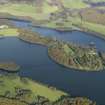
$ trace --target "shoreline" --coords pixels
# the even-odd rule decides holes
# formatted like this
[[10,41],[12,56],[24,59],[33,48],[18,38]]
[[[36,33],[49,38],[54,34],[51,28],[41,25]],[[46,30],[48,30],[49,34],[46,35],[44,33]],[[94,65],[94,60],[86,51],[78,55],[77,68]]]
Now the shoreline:
[[[64,66],[65,67],[70,68],[68,69],[73,69],[81,71],[86,71],[90,72],[93,71],[94,72],[103,71],[104,67],[103,69],[103,62],[101,67],[100,65],[99,69],[98,66],[96,70],[96,68],[93,68],[95,70],[90,70],[92,69],[90,66],[89,68],[87,67],[85,68],[82,64],[80,68],[76,68],[79,66],[73,66],[68,64],[64,64],[68,62],[65,62],[63,65],[60,61],[56,61],[51,53],[49,48],[51,47],[48,45],[52,44],[53,45],[54,44],[54,40],[50,39],[49,38],[49,42],[47,39],[48,42],[47,43],[43,42],[43,40],[46,41],[46,38],[44,37],[37,36],[37,32],[36,35],[36,39],[35,36],[35,33],[31,33],[30,39],[28,33],[28,29],[27,31],[27,35],[25,37],[24,32],[26,31],[21,31],[23,32],[23,36],[21,32],[21,35],[19,37],[20,39],[25,41],[26,42],[33,44],[41,45],[46,47],[47,45],[48,57],[49,55],[52,60],[53,58],[53,61]],[[73,43],[74,46],[79,48],[79,46],[78,46],[74,44]],[[31,40],[32,36],[34,36],[33,39],[32,39]],[[86,50],[90,49],[90,47],[85,49],[88,49]],[[56,41],[56,43],[58,42],[60,41]],[[102,61],[102,60],[100,57],[101,61]],[[75,61],[74,64],[76,64]],[[70,42],[69,44],[71,45]],[[28,37],[29,39],[27,39]],[[34,41],[34,37],[35,39]],[[99,59],[98,57],[97,59]],[[58,60],[60,60],[59,58]],[[99,58],[99,55],[98,56]],[[72,57],[71,58],[72,60]]]
[[19,72],[21,70],[10,71],[12,70],[7,70],[0,68],[0,71],[6,73],[10,73],[14,74]]
[[[24,42],[25,43],[29,44],[42,46],[47,48],[47,54],[50,60],[51,60],[57,64],[65,68],[72,70],[73,68],[73,71],[82,72],[103,72],[105,70],[96,70],[98,71],[91,70],[93,71],[86,70],[86,71],[82,69],[78,69],[73,67],[69,67],[63,64],[58,62],[50,55],[48,49],[50,48],[46,47],[48,46],[40,43],[34,42],[36,43],[32,42],[34,43],[24,40],[25,39],[21,39],[18,37],[14,37]],[[18,71],[14,71],[14,73],[19,71],[17,70]],[[9,71],[4,70],[7,72]],[[2,70],[0,70],[0,71],[4,71]],[[11,72],[10,70],[9,72]]]
[[[48,48],[48,54],[50,57],[52,59],[57,63],[64,66],[64,67],[68,67],[67,68],[76,70],[81,71],[86,71],[90,72],[93,71],[94,72],[103,71],[104,67],[103,69],[102,66],[97,67],[96,65],[97,69],[93,68],[92,69],[93,69],[95,70],[91,70],[91,68],[90,66],[89,68],[87,67],[85,68],[84,66],[80,64],[78,66],[79,61],[77,64],[77,61],[73,61],[72,63],[74,64],[70,65],[72,64],[68,64],[68,61],[63,63],[62,61],[61,63],[59,58],[58,61],[54,59],[57,59],[55,58],[54,58],[52,54],[49,53],[51,53],[49,48],[51,47],[49,46],[53,46],[54,43],[57,43],[61,41],[57,40],[56,41],[51,38],[43,37],[41,37],[39,33],[35,32],[37,33],[31,31],[27,29],[23,29],[17,28],[18,30],[18,36],[13,36],[17,38],[18,38],[18,39],[30,44],[34,44],[43,46]],[[79,48],[80,47],[80,50],[82,47],[81,47],[77,45],[74,43],[70,44],[72,43],[67,43],[70,45],[74,45],[71,47],[75,48],[76,46],[76,49]],[[74,59],[72,56],[70,59]],[[67,44],[65,41],[64,45]],[[89,48],[86,49],[89,51],[88,49],[91,49]],[[99,59],[98,57],[97,59]]]
[[[51,53],[49,47],[50,49],[50,44],[52,44],[53,46],[54,42],[58,43],[56,42],[60,42],[58,41],[54,41],[54,40],[50,38],[51,39],[46,39],[46,37],[40,37],[40,36],[37,32],[35,35],[35,32],[30,32],[32,31],[25,29],[27,30],[21,30],[21,29],[17,32],[20,32],[19,36],[17,37],[18,39],[30,44],[40,45],[46,47],[47,47],[48,55],[48,57],[49,55],[52,60],[53,58],[53,61],[59,64],[64,66],[65,67],[69,68],[70,69],[78,70],[79,71],[94,72],[103,71],[104,67],[103,69],[101,65],[101,69],[100,67],[97,67],[97,69],[93,68],[94,69],[95,70],[90,70],[93,69],[90,67],[88,68],[87,66],[85,69],[85,67],[81,65],[81,67],[80,65],[78,69],[78,63],[77,65],[75,61],[73,64],[75,65],[71,65],[66,62],[63,64],[61,64],[63,63],[59,61],[61,59],[58,59],[58,61],[56,60],[55,59],[57,58],[54,58],[52,54]],[[75,47],[79,48],[79,46],[78,46],[74,43],[75,44],[72,43],[73,46],[72,47],[74,46],[75,49]],[[88,49],[91,49],[89,48],[85,48],[89,51]],[[24,33],[28,32],[27,33],[27,34]],[[71,59],[73,59],[72,56]],[[69,44],[71,45],[70,42]],[[97,59],[99,59],[98,57]],[[66,45],[66,42],[65,43]]]
[[59,65],[70,70],[67,71],[71,70],[77,72],[78,72],[91,73],[89,72],[93,73],[100,72],[105,72],[105,70],[101,70],[93,71],[86,70],[86,71],[82,69],[77,69],[72,67],[68,67],[63,64],[58,62],[54,59],[52,59],[54,58],[49,55],[48,57],[54,62]]
[[8,63],[3,62],[5,63],[0,63],[0,71],[4,71],[10,73],[14,72],[13,73],[20,71],[18,70],[20,70],[20,66],[13,62],[6,62]]
[[79,31],[84,33],[88,33],[89,35],[90,36],[94,36],[92,37],[96,36],[95,37],[103,39],[105,42],[105,35],[98,33],[94,31],[88,30],[89,29],[85,30],[84,31],[81,27],[81,30],[76,30],[74,31]]
[[32,27],[35,27],[42,28],[54,30],[62,32],[71,32],[76,31],[86,33],[90,35],[88,36],[93,36],[94,38],[94,36],[98,38],[100,38],[104,40],[105,40],[105,35],[95,32],[90,30],[91,31],[87,30],[83,30],[83,29],[78,27],[78,29],[66,30],[67,29],[63,30],[63,31],[56,28],[52,28],[41,26],[36,26],[38,25]]
[[62,32],[69,32],[73,33],[71,32],[76,31],[89,34],[89,36],[91,36],[99,38],[105,41],[105,35],[95,32],[90,31],[86,30],[88,31],[85,30],[85,32],[82,28],[80,29],[79,29],[75,30],[77,29],[70,30],[66,30],[62,31],[58,29],[54,28],[45,27],[43,26],[33,26],[35,27],[49,29],[54,30]]
[[[76,26],[76,28],[73,29],[73,28],[71,30],[69,28],[66,29],[65,27],[64,29],[54,28],[54,27],[47,27],[47,26],[42,26],[42,25],[33,25],[33,23],[36,24],[33,22],[38,21],[31,18],[31,17],[27,17],[27,16],[15,16],[15,15],[11,15],[12,14],[4,13],[4,16],[2,16],[3,13],[0,13],[1,14],[0,19],[7,19],[7,20],[17,20],[17,21],[29,22],[29,23],[32,23],[32,25],[31,25],[32,27],[38,27],[38,28],[47,28],[47,29],[52,29],[57,31],[60,31],[60,32],[68,32],[69,31],[69,32],[72,32],[72,31],[80,31],[80,32],[85,32],[85,33],[88,33],[91,34],[92,36],[95,36],[99,38],[101,38],[105,40],[105,35],[94,31],[91,31],[92,30],[86,29],[84,30],[84,28],[83,27]],[[12,23],[11,25],[13,25]],[[74,26],[75,26],[75,25]]]
[[[11,81],[13,84],[13,86],[14,90],[16,86],[17,87],[20,87],[18,86],[19,85],[15,86],[16,85],[12,82],[12,76],[14,78],[15,77],[17,81],[20,81],[17,83],[21,83],[19,82],[23,83],[23,86],[24,84],[27,88],[25,89],[31,90],[32,91],[31,94],[35,94],[36,89],[37,90],[35,87],[33,91],[32,89],[34,88],[32,87],[30,86],[32,85],[38,87],[36,88],[44,89],[50,93],[51,94],[46,96],[44,92],[44,95],[42,92],[41,94],[39,90],[38,93],[38,94],[44,97],[49,99],[49,101],[54,102],[60,98],[60,97],[65,96],[70,96],[70,94],[69,94],[66,92],[65,92],[62,90],[48,84],[42,83],[39,81],[34,80],[30,78],[23,76],[16,75],[12,74],[13,75],[9,74],[11,75],[7,74],[1,74],[0,77],[1,80],[5,80],[6,77],[6,81],[11,80]],[[50,95],[55,96],[53,95],[58,95],[52,99]],[[30,101],[25,99],[23,100],[29,103]],[[32,98],[32,102],[34,99],[34,97],[29,97],[31,99]],[[24,90],[25,88],[21,87],[19,88]],[[24,82],[22,80],[26,81],[26,83],[25,85]],[[12,96],[12,98],[15,98],[15,96]],[[5,97],[5,93],[3,96]],[[13,81],[15,81],[14,79]],[[1,93],[0,95],[1,97]],[[5,79],[2,79],[3,78]],[[20,97],[21,99],[21,96]]]

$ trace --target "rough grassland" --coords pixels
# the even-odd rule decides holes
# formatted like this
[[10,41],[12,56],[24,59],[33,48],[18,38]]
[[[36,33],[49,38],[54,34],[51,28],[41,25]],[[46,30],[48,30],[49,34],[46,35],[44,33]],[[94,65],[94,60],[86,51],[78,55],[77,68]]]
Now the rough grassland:
[[46,18],[47,14],[53,12],[57,10],[57,7],[52,7],[48,5],[45,3],[44,2],[43,11],[42,13],[37,12],[37,8],[34,6],[26,4],[6,4],[2,6],[1,4],[0,8],[0,12],[9,13],[16,16],[30,16],[34,19],[42,19]]
[[105,2],[105,0],[91,0],[91,2]]
[[5,98],[0,97],[0,105],[28,105],[28,104],[21,102],[20,101],[11,99]]
[[85,8],[89,6],[83,2],[81,1],[83,0],[62,0],[63,3],[65,7],[72,8],[78,8],[76,9]]
[[[10,95],[11,94],[10,96],[15,96],[16,95],[15,88],[16,87],[24,89],[28,89],[32,91],[32,96],[36,96],[38,96],[36,95],[42,96],[49,99],[51,101],[55,101],[59,99],[62,95],[66,95],[67,94],[63,92],[55,89],[55,90],[48,88],[48,87],[36,82],[30,80],[26,78],[23,79],[28,82],[24,83],[26,82],[22,82],[21,78],[17,76],[16,77],[10,76],[0,76],[0,81],[2,81],[0,85],[0,95],[4,95],[6,91],[10,91]],[[33,100],[32,99],[34,97],[31,97],[31,99],[30,99],[30,96],[28,99],[29,100]]]
[[18,30],[14,28],[7,28],[5,29],[0,29],[0,35],[5,36],[18,36]]
[[[17,16],[28,16],[34,19],[38,19],[42,20],[46,19],[49,13],[54,12],[58,10],[58,8],[54,6],[49,6],[45,1],[43,8],[43,12],[41,13],[37,13],[36,11],[36,7],[31,5],[25,4],[6,4],[2,6],[1,4],[0,8],[0,12],[7,13]],[[105,26],[103,25],[93,23],[89,22],[85,22],[87,21],[81,23],[80,17],[79,16],[76,18],[69,18],[71,19],[70,22],[65,22],[63,27],[66,28],[71,28],[71,23],[76,24],[77,26],[89,29],[91,31],[95,31],[93,32],[99,33],[105,35]],[[84,4],[81,0],[78,1],[79,3],[78,2],[77,4],[77,0],[62,0],[62,1],[64,5],[68,5],[69,8],[83,8],[87,6],[88,5]],[[9,29],[7,30],[8,29],[2,31],[1,29],[0,35],[1,34],[5,33],[4,34],[10,35],[10,33],[12,33],[11,35],[17,34],[16,30]],[[54,24],[54,21],[52,21],[43,25],[44,26],[55,28],[56,28],[60,27],[56,25],[56,21]]]
[[85,29],[87,29],[93,32],[94,32],[105,35],[105,26],[100,24],[90,23],[91,22],[82,21],[78,18],[74,18],[74,20],[72,17],[72,23],[76,25]]

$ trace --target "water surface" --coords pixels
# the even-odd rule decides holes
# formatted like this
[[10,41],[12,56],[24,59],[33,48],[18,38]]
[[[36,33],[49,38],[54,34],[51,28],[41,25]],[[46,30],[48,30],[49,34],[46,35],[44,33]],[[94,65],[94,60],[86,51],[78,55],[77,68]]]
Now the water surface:
[[[43,83],[49,84],[49,85],[57,87],[59,89],[61,89],[69,93],[73,96],[85,96],[93,100],[96,100],[99,105],[105,105],[105,71],[99,72],[84,72],[74,71],[73,69],[69,69],[57,64],[51,60],[48,56],[47,52],[47,48],[39,45],[30,44],[13,37],[11,38],[5,38],[0,40],[0,60],[3,61],[13,61],[21,65],[22,69],[19,74],[19,75],[24,76],[26,76]],[[44,35],[45,36],[51,37],[55,37],[59,39],[61,39],[65,41],[70,41],[75,42],[81,44],[89,44],[91,41],[94,42],[99,50],[105,51],[105,42],[103,39],[93,36],[92,36],[87,33],[80,32],[76,31],[70,32],[62,32],[45,28],[41,28],[31,27],[30,24],[32,23],[27,22],[13,21],[14,24],[18,26],[18,27],[32,29],[30,30],[36,31]]]

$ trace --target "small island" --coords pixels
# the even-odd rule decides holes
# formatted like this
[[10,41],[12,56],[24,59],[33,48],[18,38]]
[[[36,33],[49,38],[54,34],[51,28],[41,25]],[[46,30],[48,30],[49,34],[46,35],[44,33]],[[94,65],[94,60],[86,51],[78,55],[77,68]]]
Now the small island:
[[0,62],[0,70],[3,70],[9,72],[15,72],[19,70],[20,66],[16,64],[13,62]]

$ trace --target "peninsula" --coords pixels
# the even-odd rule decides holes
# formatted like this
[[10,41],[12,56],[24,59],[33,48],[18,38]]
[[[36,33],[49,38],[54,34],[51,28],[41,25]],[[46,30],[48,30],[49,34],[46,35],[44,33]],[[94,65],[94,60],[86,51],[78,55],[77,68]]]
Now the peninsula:
[[64,67],[72,68],[76,70],[85,71],[100,71],[104,69],[105,67],[105,60],[103,56],[102,57],[102,53],[97,51],[97,49],[92,46],[82,46],[70,43],[61,42],[57,42],[48,48],[49,56],[55,61],[60,64],[66,66]]
[[38,104],[43,105],[62,105],[60,104],[67,105],[72,104],[76,105],[80,104],[87,105],[96,105],[96,103],[84,97],[84,98],[79,97],[73,98],[66,93],[62,91],[56,89],[56,88],[49,86],[47,86],[43,84],[33,81],[27,78],[20,77],[15,75],[0,75],[0,104],[3,105],[34,105]]
[[77,70],[86,71],[102,71],[105,67],[105,58],[101,55],[104,55],[94,47],[96,46],[90,45],[91,46],[87,45],[83,46],[72,43],[62,42],[63,41],[54,40],[54,38],[41,37],[41,35],[37,33],[32,32],[27,30],[19,30],[19,38],[30,43],[36,44],[40,44],[48,47],[48,53],[51,58],[52,59],[56,62],[60,64],[66,66],[64,67],[72,68]]
[[[42,37],[39,33],[30,31],[31,30],[26,29],[12,28],[3,29],[5,28],[1,29],[0,32],[3,34],[1,35],[7,36],[11,36],[9,37],[13,36],[18,38],[29,43],[36,44],[38,44],[43,45],[48,47],[48,53],[51,58],[52,59],[56,62],[65,66],[65,67],[72,68],[84,71],[99,71],[103,70],[105,66],[104,63],[105,65],[105,60],[102,55],[104,55],[100,52],[96,50],[98,49],[94,48],[96,46],[88,46],[88,45],[83,47],[83,46],[72,43],[70,43],[59,41],[57,39],[46,37]],[[8,35],[6,34],[8,31]],[[12,30],[14,31],[9,31]],[[3,31],[4,30],[6,31]]]

